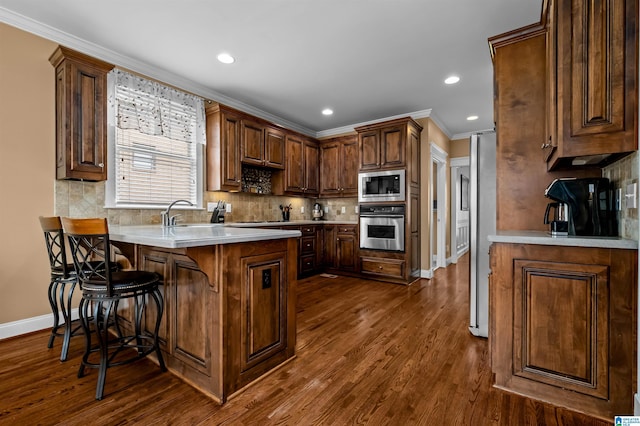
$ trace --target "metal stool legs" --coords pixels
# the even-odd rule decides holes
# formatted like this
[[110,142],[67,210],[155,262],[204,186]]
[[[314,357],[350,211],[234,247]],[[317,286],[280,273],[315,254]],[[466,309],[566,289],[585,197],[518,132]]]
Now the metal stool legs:
[[[100,401],[103,397],[107,370],[111,367],[126,364],[142,358],[154,351],[162,371],[167,371],[160,348],[158,334],[163,312],[163,298],[158,288],[148,294],[154,300],[157,312],[153,335],[145,334],[142,330],[142,321],[146,307],[145,294],[139,294],[134,297],[134,335],[124,336],[117,320],[117,313],[118,299],[108,298],[88,299],[84,297],[80,303],[80,317],[82,326],[85,332],[85,339],[86,347],[77,376],[81,379],[85,374],[85,368],[98,368],[98,378],[96,388],[96,399]],[[99,361],[91,361],[90,356],[94,353],[99,353]],[[92,344],[92,327],[95,332],[97,344]],[[128,349],[135,350],[136,354],[129,354],[124,351]],[[115,335],[110,332],[111,325],[115,330]]]
[[[52,308],[53,320],[53,324],[47,347],[52,349],[55,337],[63,337],[60,361],[67,361],[70,338],[80,330],[81,325],[74,325],[71,317],[72,307],[72,300],[77,281],[75,277],[66,279],[52,279],[48,291],[49,302]],[[60,313],[62,313],[62,322],[60,322]],[[63,327],[63,331],[59,330]]]

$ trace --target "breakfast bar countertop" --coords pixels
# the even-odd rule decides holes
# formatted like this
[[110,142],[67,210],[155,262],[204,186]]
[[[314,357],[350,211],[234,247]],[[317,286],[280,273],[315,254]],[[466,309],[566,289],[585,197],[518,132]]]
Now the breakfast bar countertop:
[[605,248],[616,249],[638,249],[638,241],[616,237],[584,236],[570,236],[552,237],[550,232],[540,231],[522,231],[499,231],[495,234],[487,236],[490,242],[504,243],[531,244],[560,246],[579,247]]
[[296,230],[264,229],[227,227],[222,224],[189,224],[164,227],[160,225],[109,225],[109,236],[112,241],[116,241],[167,248],[181,248],[225,244],[251,242],[287,238],[301,237],[301,232]]

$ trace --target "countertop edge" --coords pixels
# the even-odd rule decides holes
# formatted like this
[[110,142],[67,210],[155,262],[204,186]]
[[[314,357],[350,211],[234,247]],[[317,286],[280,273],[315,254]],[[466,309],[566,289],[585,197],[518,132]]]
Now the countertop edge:
[[503,243],[528,244],[532,244],[556,246],[581,247],[638,250],[638,241],[616,237],[599,237],[577,236],[552,237],[549,232],[537,231],[500,231],[487,237],[490,242]]

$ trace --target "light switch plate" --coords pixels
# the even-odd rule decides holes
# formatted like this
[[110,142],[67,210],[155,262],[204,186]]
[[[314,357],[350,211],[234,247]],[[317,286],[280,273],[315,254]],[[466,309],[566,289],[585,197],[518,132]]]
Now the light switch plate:
[[616,201],[615,199],[616,209],[617,211],[621,211],[622,209],[622,197],[623,199],[622,192],[622,188],[618,188],[616,191]]
[[346,213],[346,207],[344,206],[342,206],[341,211],[341,213],[344,213],[342,214]]
[[329,212],[329,207],[327,206],[324,207],[324,212],[327,213]]
[[213,202],[207,202],[207,212],[213,212],[215,208],[217,205],[217,203]]
[[232,211],[232,205],[230,203],[226,203],[225,208],[225,212],[227,213],[231,213]]
[[304,206],[301,206],[300,211],[301,214],[304,214],[305,208],[304,210]]

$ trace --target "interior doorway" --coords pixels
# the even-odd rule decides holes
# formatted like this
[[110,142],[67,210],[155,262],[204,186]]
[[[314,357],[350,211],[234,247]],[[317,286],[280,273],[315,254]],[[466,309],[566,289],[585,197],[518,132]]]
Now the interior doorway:
[[432,271],[441,267],[446,267],[446,230],[447,204],[446,190],[447,186],[446,173],[446,169],[447,153],[432,142],[430,146],[431,154],[431,169],[432,184],[430,189],[431,199],[430,237],[430,251],[431,257],[430,268]]

